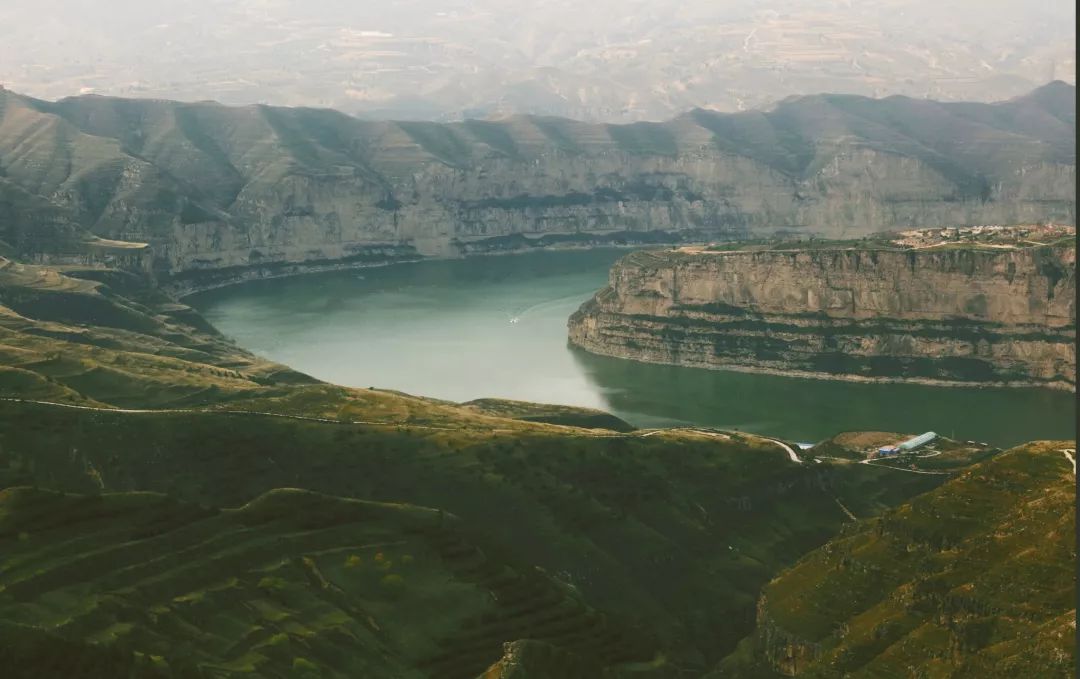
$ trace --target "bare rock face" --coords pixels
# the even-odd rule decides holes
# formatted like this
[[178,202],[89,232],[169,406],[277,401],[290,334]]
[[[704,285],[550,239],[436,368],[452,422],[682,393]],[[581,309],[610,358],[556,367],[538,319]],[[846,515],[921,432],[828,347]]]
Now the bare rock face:
[[980,383],[1075,388],[1075,247],[1046,247],[1005,250],[963,249],[913,250],[859,249],[780,250],[688,253],[676,251],[634,253],[617,263],[610,273],[610,284],[574,314],[569,323],[569,342],[594,353],[649,362],[839,379],[920,381],[949,384]]
[[770,110],[725,114],[696,110],[662,123],[602,125],[535,116],[447,124],[358,120],[334,111],[83,97],[48,103],[0,90],[0,239],[29,258],[58,238],[34,219],[44,205],[82,235],[151,244],[155,272],[188,285],[368,262],[564,245],[667,243],[766,236],[780,232],[839,238],[921,226],[1075,222],[1075,89],[1062,83],[999,104],[949,104],[915,99],[817,95],[786,100]]

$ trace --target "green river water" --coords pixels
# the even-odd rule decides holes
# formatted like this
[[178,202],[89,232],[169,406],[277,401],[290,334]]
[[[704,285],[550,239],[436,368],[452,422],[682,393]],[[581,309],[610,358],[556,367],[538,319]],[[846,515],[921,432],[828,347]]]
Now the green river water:
[[217,328],[251,351],[327,381],[350,386],[387,388],[459,402],[487,396],[604,408],[638,426],[697,425],[743,430],[811,442],[844,431],[938,432],[947,436],[982,441],[1003,447],[1034,439],[1075,438],[1073,394],[1033,389],[942,388],[919,385],[850,383],[653,365],[590,355],[566,346],[566,321],[572,312],[606,282],[608,269],[627,250],[558,251],[414,263],[255,282],[199,294],[189,299]]

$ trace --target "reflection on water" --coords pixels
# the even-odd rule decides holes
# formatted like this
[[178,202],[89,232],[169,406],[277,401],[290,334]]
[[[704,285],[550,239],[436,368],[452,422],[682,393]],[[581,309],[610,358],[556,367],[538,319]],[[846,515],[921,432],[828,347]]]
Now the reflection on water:
[[1034,439],[1071,439],[1076,436],[1072,395],[1040,389],[980,389],[929,387],[915,384],[887,384],[844,382],[654,365],[597,356],[573,349],[574,358],[593,384],[600,386],[608,409],[642,427],[687,423],[771,434],[812,442],[846,430],[871,430],[915,433],[931,429],[944,435],[1008,446]]
[[961,389],[911,385],[847,383],[652,365],[590,355],[566,346],[566,320],[572,312],[606,281],[608,268],[625,250],[594,250],[532,253],[525,255],[414,263],[259,282],[205,293],[190,300],[222,331],[250,350],[325,380],[353,386],[376,386],[458,401],[488,396],[604,408],[640,426],[690,423],[771,434],[801,440],[817,440],[843,430],[933,431],[1005,446],[1036,438],[1074,438],[1073,396],[1041,390]]

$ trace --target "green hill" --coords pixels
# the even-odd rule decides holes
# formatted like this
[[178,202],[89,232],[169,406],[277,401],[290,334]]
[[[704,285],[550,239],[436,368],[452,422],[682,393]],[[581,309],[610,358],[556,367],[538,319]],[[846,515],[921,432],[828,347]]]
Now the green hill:
[[1062,450],[1075,448],[1074,442],[1038,442],[1010,450],[972,468],[950,482],[876,518],[848,526],[839,536],[801,560],[764,587],[758,610],[758,628],[753,638],[743,643],[738,654],[726,660],[717,676],[766,676],[775,672],[803,677],[910,677],[914,667],[921,677],[1070,677],[1075,673],[1075,471]]

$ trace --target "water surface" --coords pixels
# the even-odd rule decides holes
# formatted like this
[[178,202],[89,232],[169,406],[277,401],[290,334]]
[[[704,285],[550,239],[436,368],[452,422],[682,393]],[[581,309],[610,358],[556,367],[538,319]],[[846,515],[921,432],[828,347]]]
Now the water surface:
[[920,385],[851,383],[652,365],[590,355],[566,346],[566,318],[606,282],[609,266],[626,250],[560,251],[415,263],[256,282],[200,294],[189,299],[218,328],[249,350],[327,381],[358,387],[372,386],[457,401],[490,396],[606,409],[638,426],[696,424],[768,434],[812,442],[841,431],[872,430],[911,432],[934,430],[942,434],[1007,446],[1033,439],[1076,437],[1072,394],[1034,389],[941,388]]

